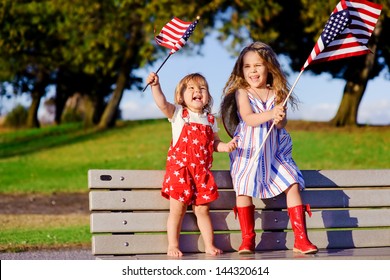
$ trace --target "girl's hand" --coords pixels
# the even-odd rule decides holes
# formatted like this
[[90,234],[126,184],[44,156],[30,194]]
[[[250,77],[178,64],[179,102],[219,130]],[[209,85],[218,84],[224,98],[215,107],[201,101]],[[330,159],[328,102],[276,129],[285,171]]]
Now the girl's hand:
[[277,124],[283,121],[285,121],[284,120],[286,116],[286,106],[278,105],[277,105],[272,109],[273,111],[273,115],[274,123]]
[[237,137],[234,137],[232,140],[227,143],[227,152],[231,152],[237,148],[237,139],[238,141]]
[[147,84],[149,84],[151,86],[155,86],[159,85],[159,78],[157,74],[153,72],[151,72],[147,78]]
[[230,141],[227,143],[222,142],[219,137],[216,133],[213,134],[215,135],[214,142],[214,151],[219,152],[231,152],[237,148],[237,137],[235,137]]

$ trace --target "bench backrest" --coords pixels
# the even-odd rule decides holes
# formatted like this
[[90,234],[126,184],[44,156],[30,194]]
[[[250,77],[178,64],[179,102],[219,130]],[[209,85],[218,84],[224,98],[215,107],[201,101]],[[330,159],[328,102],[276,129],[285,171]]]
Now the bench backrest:
[[[302,170],[307,188],[302,193],[303,202],[311,205],[313,216],[306,219],[310,240],[320,248],[345,248],[390,246],[390,169],[388,170]],[[88,170],[88,182],[90,191],[89,202],[91,213],[92,250],[94,255],[124,255],[165,253],[167,248],[166,225],[169,208],[168,200],[161,197],[161,185],[165,170]],[[286,209],[286,204],[284,194],[271,199],[255,199],[256,213],[255,212],[257,239],[257,250],[274,250],[291,249],[293,245],[293,235]],[[220,193],[219,199],[211,204],[211,216],[215,233],[215,243],[224,251],[236,251],[241,241],[239,222],[234,217],[232,210],[235,204],[235,197],[229,171],[213,171]],[[183,252],[202,252],[204,248],[193,213],[189,210],[184,219],[180,243]]]

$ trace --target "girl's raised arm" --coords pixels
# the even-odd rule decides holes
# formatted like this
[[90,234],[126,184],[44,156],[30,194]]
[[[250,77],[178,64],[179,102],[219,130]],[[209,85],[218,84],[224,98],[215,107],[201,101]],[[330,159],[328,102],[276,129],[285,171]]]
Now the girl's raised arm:
[[157,74],[152,72],[153,73],[150,73],[147,79],[147,83],[151,85],[152,94],[156,104],[163,113],[167,118],[172,118],[175,110],[175,105],[167,101],[165,96],[162,90],[159,82],[159,78]]

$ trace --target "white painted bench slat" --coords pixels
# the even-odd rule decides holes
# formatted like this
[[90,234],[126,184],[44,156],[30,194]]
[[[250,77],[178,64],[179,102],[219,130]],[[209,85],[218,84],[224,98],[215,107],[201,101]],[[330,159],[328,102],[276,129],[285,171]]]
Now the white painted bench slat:
[[[115,232],[119,233],[134,232],[152,232],[167,231],[166,224],[168,216],[168,212],[157,212],[152,214],[141,212],[132,212],[128,213],[121,212],[117,213],[91,213],[91,232],[96,233],[108,233]],[[338,228],[359,228],[381,226],[385,226],[390,227],[390,209],[377,209],[369,211],[363,209],[358,210],[323,210],[313,211],[313,216],[307,219],[307,227],[311,229]],[[286,211],[270,211],[256,211],[255,216],[255,228],[259,230],[274,230],[291,229],[291,225]],[[235,218],[233,211],[220,211],[209,213],[213,222],[213,227],[215,231],[240,230],[239,223]],[[182,232],[188,232],[199,231],[194,213],[187,213],[183,221]]]
[[[390,188],[386,189],[368,190],[359,189],[331,190],[309,190],[302,192],[302,197],[305,202],[311,205],[312,208],[338,208],[361,207],[381,207],[389,205],[390,197]],[[113,191],[109,192],[103,191],[90,191],[90,210],[116,210],[120,211],[151,210],[169,210],[169,205],[168,200],[162,198],[159,190],[135,190],[131,192],[125,191]],[[233,209],[235,202],[235,195],[234,191],[219,190],[220,195],[219,199],[214,202],[210,205],[211,209]],[[276,208],[286,208],[285,197],[282,195],[274,199],[253,200],[257,208],[275,209]],[[376,195],[372,195],[374,191]]]
[[[146,235],[141,234],[137,235],[98,235],[93,237],[92,246],[94,255],[102,255],[107,254],[116,255],[153,254],[162,254],[166,253],[167,243],[166,235]],[[385,230],[380,230],[330,231],[309,231],[310,240],[320,248],[354,248],[377,247],[390,246],[390,229]],[[293,249],[293,232],[264,232],[256,234],[256,250],[260,251]],[[229,234],[215,234],[215,244],[224,251],[228,252],[237,250],[241,242],[241,233],[231,233]],[[188,253],[192,252],[203,252],[204,248],[203,243],[199,235],[191,234],[187,234],[180,237],[181,250]]]
[[[390,186],[390,175],[387,169],[381,170],[302,170],[307,187],[336,187],[340,186],[345,187],[373,186]],[[160,188],[165,170],[88,170],[88,176],[89,188],[115,189],[128,188]],[[220,189],[226,188],[231,189],[232,187],[229,171],[225,170],[213,171],[217,184]],[[112,178],[109,180],[103,180],[100,178]]]

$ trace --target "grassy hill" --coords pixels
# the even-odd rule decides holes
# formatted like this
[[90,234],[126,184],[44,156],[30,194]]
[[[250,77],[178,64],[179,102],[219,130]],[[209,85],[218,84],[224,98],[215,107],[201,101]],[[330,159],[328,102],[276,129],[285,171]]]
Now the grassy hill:
[[[48,127],[40,129],[0,132],[0,193],[24,193],[81,192],[87,192],[87,169],[164,169],[167,150],[171,138],[170,123],[166,120],[161,120],[130,121],[120,123],[116,128],[106,131],[84,130],[80,124],[69,124],[56,127]],[[390,127],[331,128],[325,123],[316,123],[296,121],[290,121],[287,127],[292,137],[294,143],[293,156],[300,169],[359,169],[390,168]],[[214,169],[229,169],[229,164],[227,153],[214,153]],[[220,137],[225,140],[229,139],[221,124]]]

